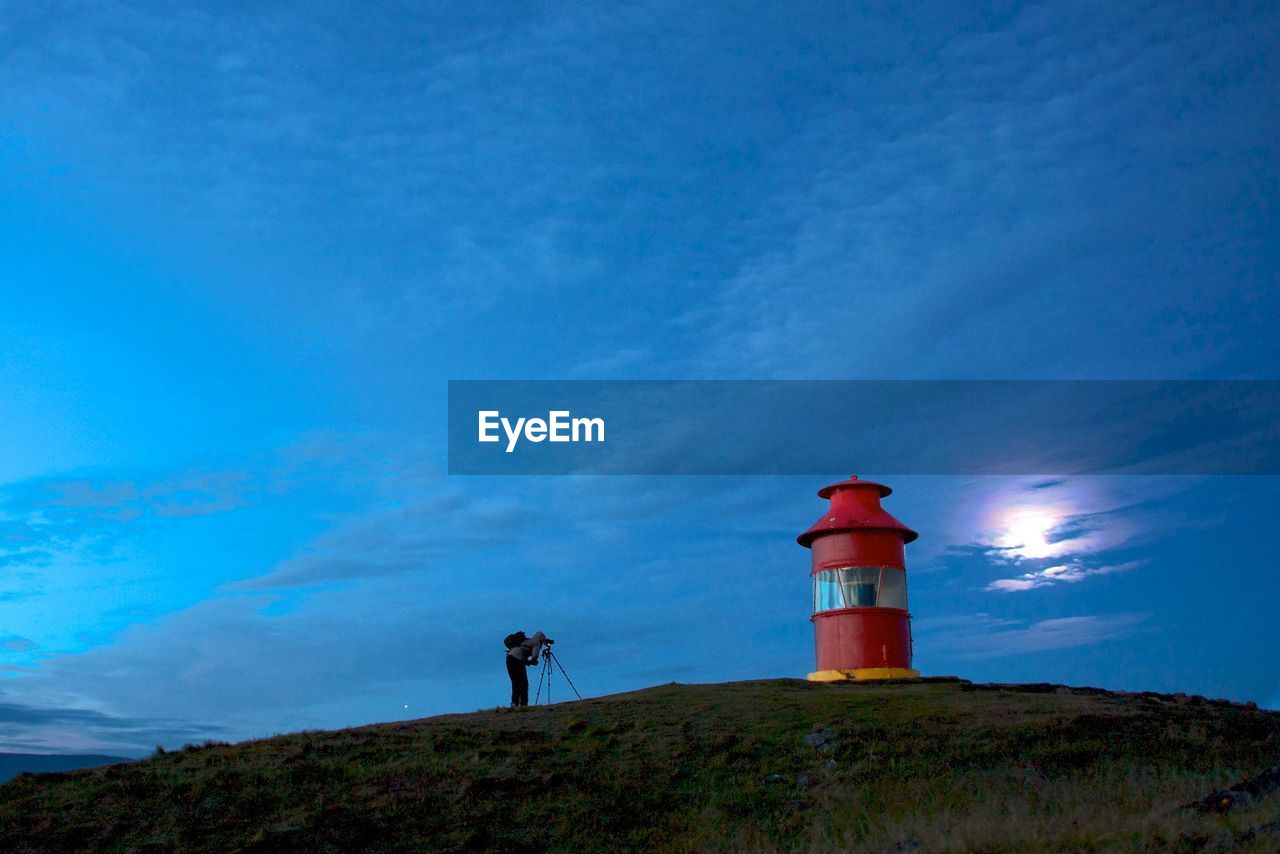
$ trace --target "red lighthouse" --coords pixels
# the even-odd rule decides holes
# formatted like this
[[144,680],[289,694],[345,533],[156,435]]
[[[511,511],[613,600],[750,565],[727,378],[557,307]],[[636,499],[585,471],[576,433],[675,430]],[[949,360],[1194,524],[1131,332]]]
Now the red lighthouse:
[[880,500],[891,493],[890,487],[854,477],[825,487],[817,494],[831,503],[826,513],[796,541],[812,550],[813,603],[817,669],[807,677],[814,681],[919,678],[919,673],[911,668],[912,648],[906,588],[904,545],[918,538],[914,532],[881,508]]

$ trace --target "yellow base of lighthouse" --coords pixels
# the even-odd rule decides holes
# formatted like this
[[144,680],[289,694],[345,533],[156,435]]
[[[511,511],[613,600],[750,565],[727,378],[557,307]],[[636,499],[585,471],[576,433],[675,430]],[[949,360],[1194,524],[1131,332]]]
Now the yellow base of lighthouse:
[[913,680],[921,678],[919,672],[913,669],[905,668],[881,667],[882,668],[835,669],[816,671],[807,676],[808,681],[825,682],[860,681],[873,680]]

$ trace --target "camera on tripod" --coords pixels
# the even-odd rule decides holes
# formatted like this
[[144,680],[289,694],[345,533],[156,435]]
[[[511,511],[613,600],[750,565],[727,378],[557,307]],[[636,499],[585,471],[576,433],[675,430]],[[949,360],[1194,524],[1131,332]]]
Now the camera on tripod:
[[552,652],[551,648],[554,642],[552,639],[544,638],[539,653],[543,657],[544,661],[552,656]]
[[543,638],[541,652],[542,658],[538,689],[535,699],[534,704],[537,705],[543,694],[544,685],[546,692],[546,703],[551,704],[551,693],[552,681],[557,669],[579,700],[583,699],[561,663],[558,655],[553,654],[551,647],[555,642],[549,638]]

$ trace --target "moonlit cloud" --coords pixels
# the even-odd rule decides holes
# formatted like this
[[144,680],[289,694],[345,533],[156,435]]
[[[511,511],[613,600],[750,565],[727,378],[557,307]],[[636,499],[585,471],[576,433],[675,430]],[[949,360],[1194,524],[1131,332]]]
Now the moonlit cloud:
[[952,555],[970,554],[988,569],[1019,570],[1016,574],[982,581],[980,590],[991,593],[1015,593],[1065,585],[1076,586],[1085,580],[1134,571],[1149,562],[1144,558],[1116,557],[1131,548],[1134,540],[1149,536],[1150,513],[1142,508],[1170,490],[1169,484],[1158,485],[1143,498],[1131,487],[1117,489],[1113,479],[1082,479],[1026,480],[1006,484],[984,496],[983,510],[972,518],[981,531],[977,542],[953,549]]
[[991,591],[1018,592],[1061,583],[1076,583],[1092,576],[1106,575],[1132,570],[1142,565],[1144,561],[1131,561],[1121,564],[1089,567],[1077,562],[1052,566],[1035,572],[1025,573],[1014,578],[999,579],[990,583],[986,589]]
[[1053,569],[1048,575],[1071,574],[1071,568],[1082,561],[1096,561],[1094,557],[1124,547],[1142,534],[1146,520],[1138,521],[1142,504],[1168,491],[1170,487],[1157,485],[1155,478],[1145,494],[1140,488],[1118,486],[1107,478],[1039,480],[1008,479],[982,496],[982,510],[972,519],[979,532],[974,547],[983,551],[992,563],[999,565],[1033,565],[1037,573]]
[[1065,517],[1050,509],[1024,508],[1011,512],[1002,522],[1003,531],[995,541],[995,546],[1009,555],[1025,558],[1047,558],[1069,547],[1069,541],[1063,539],[1051,544],[1049,537],[1062,523]]

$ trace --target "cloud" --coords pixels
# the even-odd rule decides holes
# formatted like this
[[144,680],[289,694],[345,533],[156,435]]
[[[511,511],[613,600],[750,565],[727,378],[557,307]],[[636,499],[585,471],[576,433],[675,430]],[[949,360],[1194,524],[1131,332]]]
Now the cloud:
[[0,649],[12,652],[25,652],[37,648],[39,645],[27,638],[14,635],[6,637],[0,637]]
[[930,643],[962,659],[988,659],[1048,652],[1087,646],[1123,638],[1145,629],[1150,615],[1143,613],[1118,613],[1102,615],[1087,615],[1051,618],[1028,624],[1024,621],[981,614],[930,621],[920,621],[921,634],[929,638]]
[[1149,499],[1151,493],[1131,484],[1115,493],[1120,479],[1086,478],[1062,479],[1050,486],[1034,478],[1013,477],[948,480],[957,485],[945,491],[946,501],[935,498],[928,509],[940,527],[926,549],[916,547],[925,562],[916,569],[967,573],[981,571],[989,575],[993,566],[1008,572],[1009,567],[1037,569],[1103,553],[1127,543],[1137,532],[1130,505]]
[[88,551],[101,558],[110,552],[112,542],[132,525],[149,520],[211,515],[239,508],[260,486],[250,483],[248,475],[239,471],[187,472],[150,480],[52,476],[30,479],[0,486],[0,564],[36,566],[48,565],[56,552],[72,549]]
[[104,563],[115,559],[119,543],[158,526],[179,526],[185,521],[241,511],[320,484],[331,498],[342,493],[367,491],[370,478],[393,477],[371,457],[368,443],[335,434],[312,432],[275,449],[240,460],[238,465],[178,469],[171,471],[136,470],[100,475],[96,473],[56,474],[0,484],[0,569],[45,568],[66,554],[84,563]]
[[[299,728],[352,725],[395,716],[404,701],[420,714],[496,703],[504,677],[493,649],[512,628],[545,629],[563,644],[565,663],[584,694],[638,687],[637,680],[700,672],[705,680],[802,671],[806,644],[778,640],[785,632],[806,632],[807,556],[791,539],[801,520],[778,531],[778,481],[743,482],[739,478],[663,481],[648,478],[514,479],[523,500],[517,505],[492,497],[506,492],[493,478],[472,481],[475,494],[409,473],[383,493],[404,505],[361,513],[317,539],[309,553],[223,595],[124,629],[101,647],[43,658],[38,672],[21,675],[20,684],[50,707],[89,706],[139,720],[158,713],[190,724],[213,721],[245,737]],[[727,659],[716,651],[741,642],[745,609],[751,609],[753,642],[766,647],[759,655]],[[470,544],[465,536],[481,537],[497,546]]]
[[647,348],[610,346],[597,356],[584,358],[575,365],[571,373],[574,378],[591,379],[610,378],[638,371],[645,367],[652,355]]
[[33,567],[46,566],[52,561],[53,556],[49,551],[41,549],[33,549],[23,550],[19,549],[11,551],[0,553],[0,568],[8,566],[22,566]]
[[1146,561],[1136,560],[1118,564],[1090,567],[1077,560],[1064,564],[1060,564],[1012,578],[998,579],[990,583],[985,589],[989,591],[1019,592],[1062,583],[1076,583],[1090,577],[1105,575],[1128,571],[1143,565]]
[[21,638],[17,635],[9,635],[8,638],[0,638],[0,649],[6,650],[6,652],[21,653],[27,652],[32,649],[36,649],[39,644],[32,640],[27,638]]
[[128,521],[148,515],[183,517],[219,513],[242,506],[251,487],[249,475],[244,471],[225,470],[221,471],[188,471],[147,481],[48,477],[13,485],[4,490],[10,504],[24,504],[35,509],[75,511],[101,519]]
[[542,515],[538,510],[513,500],[454,492],[411,500],[407,505],[372,510],[319,537],[300,553],[283,561],[265,575],[231,584],[232,590],[264,590],[308,587],[324,583],[437,571],[442,561],[464,554],[473,555],[504,546],[514,547],[524,530]]
[[[605,611],[546,600],[526,578],[514,581],[505,573],[492,581],[487,592],[445,596],[434,585],[401,581],[362,587],[357,597],[346,591],[318,591],[299,604],[274,596],[235,596],[206,602],[123,632],[111,645],[44,661],[40,672],[21,677],[24,689],[47,699],[41,711],[24,718],[14,709],[14,731],[30,739],[25,724],[64,725],[72,735],[84,720],[129,733],[138,747],[173,737],[175,719],[182,738],[202,739],[230,731],[238,739],[303,728],[355,725],[392,717],[404,701],[422,715],[497,703],[504,693],[499,640],[514,627],[546,629],[562,644],[565,663],[581,691],[593,695],[609,685],[635,686],[640,662],[652,673],[706,669],[708,660],[720,659],[709,642],[700,652],[685,649],[689,631],[673,635],[668,623],[655,621],[648,602],[625,603]],[[706,609],[699,603],[675,602],[666,610],[677,619],[693,622]],[[105,719],[92,713],[57,714],[56,709],[83,705],[113,710]],[[591,600],[599,592],[569,591],[569,597]],[[721,628],[735,635],[742,630],[736,617]],[[697,633],[711,632],[710,621],[702,620]],[[160,711],[170,720],[151,720]]]
[[[1229,206],[1223,190],[1245,181],[1252,145],[1266,151],[1273,129],[1266,122],[1242,121],[1231,112],[1274,88],[1269,74],[1242,66],[1259,53],[1254,28],[1275,29],[1274,14],[1261,23],[1252,9],[1233,16],[1193,5],[1148,9],[1140,26],[1117,8],[1081,3],[1068,8],[1041,4],[1024,8],[999,25],[955,33],[935,26],[930,57],[904,56],[888,70],[872,65],[865,81],[850,71],[856,97],[826,113],[810,113],[800,134],[789,141],[793,171],[768,208],[775,212],[710,304],[689,310],[697,328],[710,330],[696,366],[719,376],[890,376],[1165,375],[1204,368],[1205,343],[1195,324],[1150,326],[1147,318],[1174,305],[1203,317],[1203,278],[1175,268],[1161,276],[1134,254],[1135,244],[1168,246],[1166,257],[1186,261],[1185,240],[1204,240],[1199,262],[1226,302],[1252,317],[1251,283],[1232,279],[1236,264],[1212,245],[1238,240],[1205,205]],[[831,332],[854,331],[857,346],[832,351]],[[1233,133],[1208,135],[1213,115],[1231,123]],[[1236,45],[1242,59],[1227,58],[1221,45]],[[1227,149],[1239,155],[1235,164],[1220,159]],[[1188,156],[1203,168],[1188,170]]]
[[90,750],[111,750],[134,754],[158,743],[176,745],[218,737],[224,733],[223,727],[211,724],[195,726],[176,721],[150,717],[137,718],[115,715],[88,708],[32,704],[9,700],[7,693],[0,692],[0,750],[11,751],[66,752]]
[[[328,336],[405,339],[428,326],[431,333],[499,303],[501,294],[566,289],[595,277],[601,266],[575,209],[608,174],[584,165],[582,155],[605,157],[617,146],[604,144],[578,121],[583,99],[629,118],[628,102],[649,90],[627,86],[613,98],[592,91],[608,63],[600,62],[589,86],[572,68],[589,67],[608,53],[610,37],[647,22],[646,12],[619,10],[608,16],[568,9],[549,17],[510,10],[486,13],[392,9],[331,8],[322,16],[296,3],[230,15],[109,1],[27,16],[21,36],[0,59],[0,100],[15,116],[14,133],[33,138],[89,140],[68,157],[79,169],[110,163],[111,182],[100,190],[114,205],[147,208],[137,197],[164,198],[165,221],[150,224],[172,237],[176,223],[199,223],[197,242],[211,257],[221,252],[207,244],[281,248],[284,231],[292,260],[279,269],[272,291],[297,296],[280,318],[295,334],[319,341]],[[331,266],[321,234],[362,249],[342,255],[343,275],[321,288],[302,270]],[[380,47],[374,56],[350,40],[356,31]],[[627,84],[633,79],[620,67],[610,74]],[[335,52],[345,56],[340,69],[329,60]]]
[[[1196,327],[1167,323],[1152,333],[1134,300],[1159,310],[1191,307],[1185,280],[1152,289],[1116,287],[1139,223],[1165,239],[1184,222],[1205,222],[1197,205],[1249,164],[1233,154],[1267,150],[1271,128],[1228,112],[1270,86],[1261,46],[1274,21],[1249,9],[1215,13],[1190,5],[1150,8],[1138,20],[1115,4],[1025,8],[1008,15],[896,11],[833,21],[829,11],[758,8],[748,17],[655,2],[601,10],[563,7],[552,15],[505,11],[328,8],[321,16],[290,3],[229,14],[109,2],[29,14],[2,66],[6,104],[26,148],[67,146],[65,160],[113,181],[99,190],[109,206],[164,210],[157,233],[200,223],[194,243],[272,253],[241,286],[246,296],[271,276],[275,321],[315,346],[337,337],[389,349],[394,363],[504,370],[524,362],[531,324],[573,343],[538,353],[547,370],[569,371],[584,361],[602,372],[717,376],[1081,373],[1154,355],[1190,370],[1207,347],[1128,347],[1135,333],[1190,337]],[[502,356],[486,360],[453,330],[483,323]],[[657,315],[671,320],[662,335],[637,348],[636,330]],[[824,330],[857,330],[857,348],[831,348]],[[1115,293],[1128,310],[1097,312]],[[1107,334],[1076,335],[1089,322]]]
[[[991,480],[961,496],[958,505],[963,512],[951,514],[936,510],[948,526],[941,535],[961,542],[943,547],[936,560],[938,567],[963,576],[967,587],[985,592],[1014,593],[1061,585],[1077,585],[1088,580],[1135,570],[1149,563],[1150,557],[1133,557],[1133,551],[1158,541],[1171,524],[1181,528],[1194,522],[1186,517],[1186,503],[1181,496],[1197,481],[1187,478],[1060,478],[1048,480],[1023,477]],[[991,578],[995,569],[1001,577]]]

